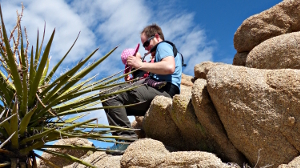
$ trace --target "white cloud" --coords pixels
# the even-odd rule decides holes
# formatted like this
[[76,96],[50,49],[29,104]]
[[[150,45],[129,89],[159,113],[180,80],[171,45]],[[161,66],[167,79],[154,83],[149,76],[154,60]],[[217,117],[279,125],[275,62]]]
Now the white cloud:
[[204,61],[212,60],[215,43],[216,42],[207,42],[205,34],[203,30],[198,30],[200,29],[196,28],[193,30],[184,37],[181,38],[183,43],[181,44],[179,49],[183,55],[187,66],[188,67],[184,68],[184,73],[190,75],[194,76],[194,66]]
[[[55,34],[50,53],[51,59],[50,68],[61,59],[68,50],[73,43],[76,38],[78,33],[81,31],[80,36],[74,47],[67,58],[64,62],[64,68],[69,66],[68,63],[74,63],[83,58],[90,53],[96,48],[95,41],[95,36],[93,32],[83,23],[81,19],[70,7],[70,6],[63,1],[59,0],[46,0],[42,1],[36,0],[30,1],[28,0],[23,3],[25,7],[23,16],[22,21],[22,26],[25,26],[28,34],[30,45],[36,46],[37,30],[39,28],[40,43],[41,43],[44,27],[45,22],[46,24],[46,30],[44,44],[45,46],[48,41],[53,31],[55,28]],[[12,3],[1,3],[2,6],[4,18],[8,30],[11,30],[16,20],[16,16],[15,11],[17,10],[21,13],[21,1],[17,0],[13,0]]]
[[[128,43],[136,41],[135,43],[140,42],[139,35],[139,31],[146,25],[149,18],[150,13],[145,6],[141,3],[143,1],[126,1],[126,3],[123,1],[110,1],[106,4],[102,4],[101,9],[106,9],[102,12],[107,12],[108,16],[104,18],[105,21],[100,25],[98,26],[97,30],[103,39],[108,41],[110,43],[115,44],[119,44],[117,43],[128,45]],[[111,8],[114,10],[106,10]],[[119,2],[117,3],[111,3],[113,2]],[[143,15],[140,14],[143,13]]]
[[[201,63],[201,62],[210,60],[213,52],[213,48],[211,47],[206,47],[205,49],[194,54],[190,57],[191,58],[187,60],[186,63],[188,66],[184,68],[184,73],[192,76],[194,75],[194,69],[194,65]],[[191,66],[192,64],[193,66]]]

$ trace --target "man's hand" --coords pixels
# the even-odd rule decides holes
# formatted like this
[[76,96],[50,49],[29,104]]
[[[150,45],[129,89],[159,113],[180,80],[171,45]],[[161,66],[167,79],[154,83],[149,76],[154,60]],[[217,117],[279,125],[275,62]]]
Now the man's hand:
[[128,75],[127,75],[124,77],[126,82],[127,81],[128,81],[132,78]]
[[141,68],[143,63],[144,62],[140,61],[142,60],[134,56],[129,56],[127,59],[127,63],[130,67],[131,66],[136,69]]

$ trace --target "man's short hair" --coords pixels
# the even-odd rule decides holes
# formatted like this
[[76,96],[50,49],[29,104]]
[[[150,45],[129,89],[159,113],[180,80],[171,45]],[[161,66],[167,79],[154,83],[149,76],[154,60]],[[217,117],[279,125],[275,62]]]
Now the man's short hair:
[[141,33],[142,34],[144,33],[149,39],[150,37],[155,35],[156,33],[159,34],[160,38],[164,41],[164,36],[162,30],[157,24],[153,23],[153,24],[146,26]]

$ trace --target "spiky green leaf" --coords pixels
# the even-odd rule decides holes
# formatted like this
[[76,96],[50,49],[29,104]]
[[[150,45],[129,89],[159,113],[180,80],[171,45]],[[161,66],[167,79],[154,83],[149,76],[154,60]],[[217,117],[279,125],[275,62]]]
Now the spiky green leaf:
[[52,77],[55,73],[58,68],[69,53],[75,44],[78,38],[80,33],[79,31],[79,34],[78,34],[76,39],[75,40],[72,45],[67,52],[63,57],[54,67],[47,77],[45,81],[45,83],[49,83],[49,82],[52,78]]
[[31,119],[31,117],[34,113],[37,108],[37,106],[36,106],[27,113],[26,114],[22,119],[20,125],[19,134],[22,135],[23,135],[26,130],[29,123]]
[[36,95],[36,91],[37,93],[39,83],[42,77],[42,74],[45,68],[46,62],[47,62],[50,51],[50,50],[54,36],[55,32],[55,30],[54,30],[46,46],[42,57],[33,81],[32,85],[30,85],[30,88],[28,100],[28,106],[32,106],[32,105],[34,102]]
[[15,63],[16,60],[15,59],[9,43],[6,31],[6,29],[3,18],[2,14],[2,10],[0,7],[0,12],[2,27],[2,34],[6,49],[7,57],[7,65],[8,65],[12,76],[14,81],[14,85],[15,85],[18,97],[19,98],[21,98],[22,94],[22,87],[21,82],[22,84],[20,77],[17,66]]
[[62,157],[71,161],[79,163],[89,167],[97,168],[96,167],[88,163],[83,161],[78,158],[68,154],[65,154],[49,150],[41,149],[40,149],[41,151],[46,152],[50,154],[55,155],[61,157]]
[[[27,59],[26,61],[27,56],[25,56],[24,48],[23,43],[23,37],[22,33],[20,33],[21,39],[21,49],[20,53],[21,57],[20,66],[21,64],[22,78],[22,89],[23,87],[22,101],[20,103],[20,113],[23,117],[26,114],[27,110],[27,102],[28,104],[27,97],[28,92],[27,79],[28,69],[27,63]],[[21,32],[21,26],[19,25]]]
[[17,149],[19,148],[18,135],[16,132],[18,132],[18,109],[19,111],[18,102],[16,98],[15,102],[14,107],[12,111],[13,116],[10,121],[11,131],[12,133],[16,133],[12,136],[11,140],[12,146],[13,149]]

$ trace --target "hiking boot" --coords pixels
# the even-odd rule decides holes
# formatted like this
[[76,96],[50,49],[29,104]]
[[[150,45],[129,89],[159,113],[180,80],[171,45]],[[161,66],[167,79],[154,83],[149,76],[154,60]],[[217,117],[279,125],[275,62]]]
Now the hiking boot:
[[107,154],[118,155],[122,155],[130,144],[130,142],[122,140],[123,141],[118,141],[111,147],[107,148],[106,153]]

